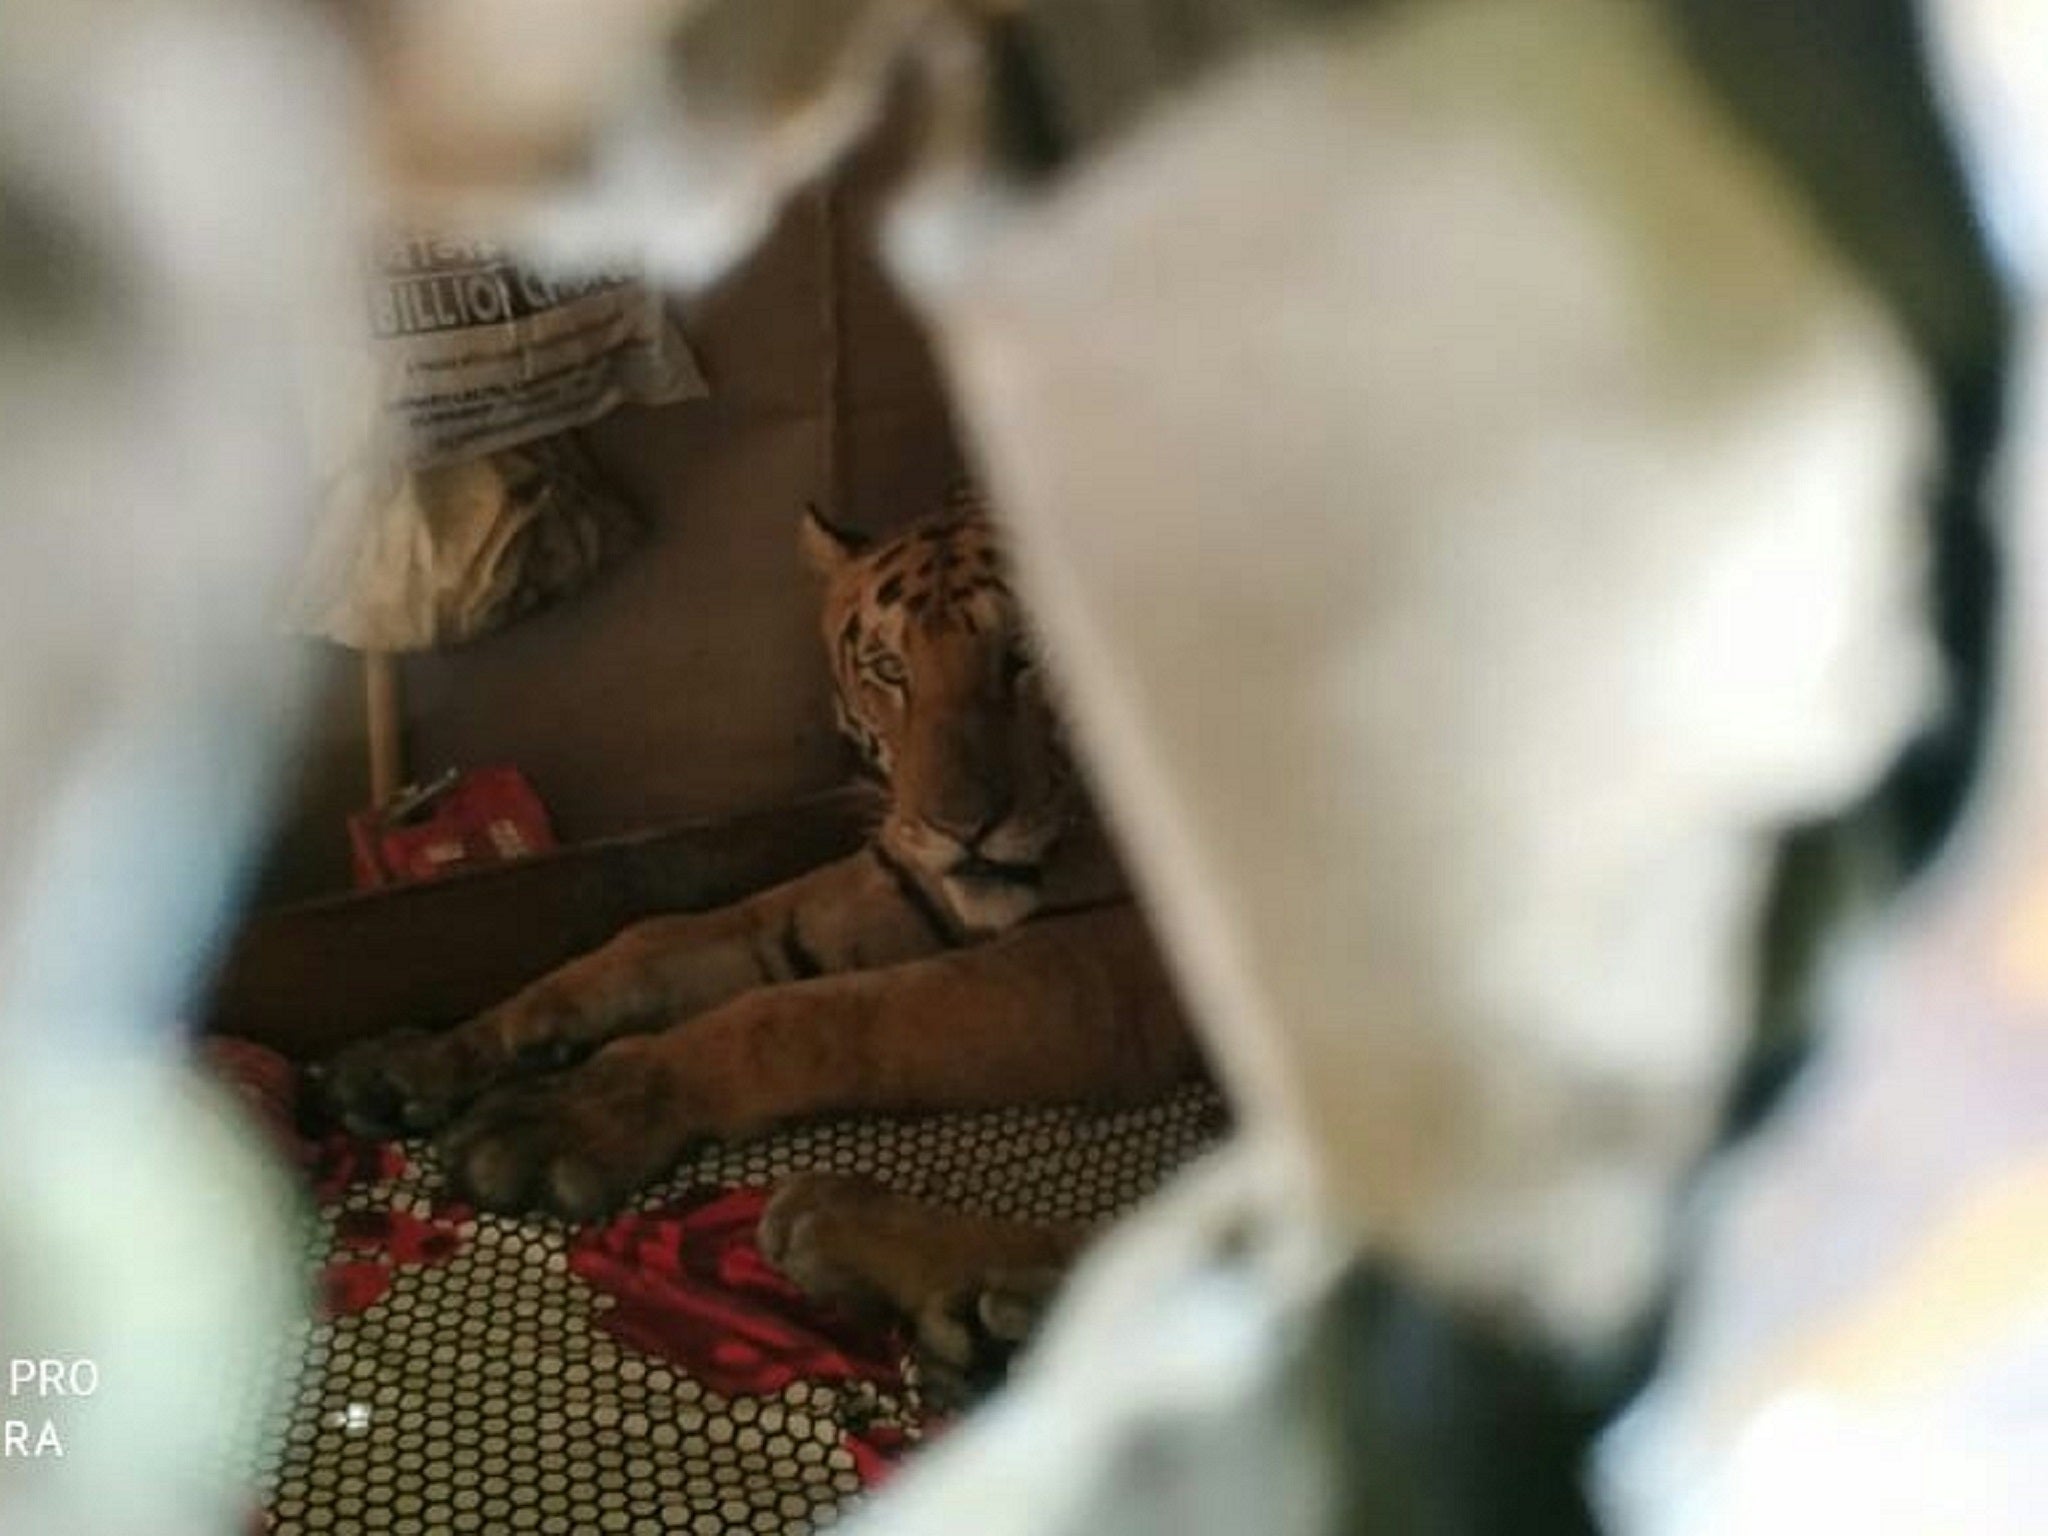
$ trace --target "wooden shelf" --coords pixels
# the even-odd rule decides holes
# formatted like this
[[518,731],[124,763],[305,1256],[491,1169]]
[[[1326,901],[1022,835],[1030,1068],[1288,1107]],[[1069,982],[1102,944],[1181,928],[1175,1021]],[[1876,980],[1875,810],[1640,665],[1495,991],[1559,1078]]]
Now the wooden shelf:
[[473,1014],[644,916],[717,907],[859,847],[877,805],[871,793],[846,789],[768,812],[583,845],[437,882],[323,900],[254,915],[234,936],[213,984],[206,1029],[248,1038],[298,1057],[318,1055],[359,1037],[401,1027],[439,1027]]

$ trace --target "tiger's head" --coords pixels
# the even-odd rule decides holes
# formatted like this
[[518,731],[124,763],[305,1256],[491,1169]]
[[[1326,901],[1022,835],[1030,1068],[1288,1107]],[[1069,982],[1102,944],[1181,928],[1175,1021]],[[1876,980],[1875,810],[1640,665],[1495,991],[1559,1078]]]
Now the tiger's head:
[[985,515],[952,512],[923,521],[884,541],[869,543],[808,513],[801,529],[806,558],[824,579],[822,626],[832,670],[839,727],[889,789],[889,808],[882,830],[882,847],[918,872],[969,930],[992,931],[1010,926],[1036,909],[1042,867],[1069,818],[1071,780],[1024,628]]

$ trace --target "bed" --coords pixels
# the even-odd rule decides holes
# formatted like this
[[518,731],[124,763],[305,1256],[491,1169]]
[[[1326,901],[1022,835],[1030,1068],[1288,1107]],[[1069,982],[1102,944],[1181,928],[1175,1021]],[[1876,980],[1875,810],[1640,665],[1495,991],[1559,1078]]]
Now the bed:
[[916,1362],[893,1326],[815,1305],[772,1269],[753,1246],[754,1219],[777,1181],[802,1169],[865,1173],[907,1193],[994,1215],[1089,1220],[1125,1211],[1219,1134],[1221,1110],[1211,1090],[1193,1086],[1154,1106],[1117,1112],[1065,1109],[825,1122],[734,1147],[708,1147],[612,1220],[583,1227],[478,1213],[444,1197],[427,1143],[383,1144],[296,1131],[292,1067],[259,1048],[222,1042],[215,1060],[264,1114],[311,1187],[302,1255],[316,1311],[284,1344],[286,1405],[267,1419],[249,1469],[262,1490],[259,1529],[283,1536],[329,1532],[437,1536],[441,1533],[800,1533],[826,1526],[944,1422],[923,1393]]

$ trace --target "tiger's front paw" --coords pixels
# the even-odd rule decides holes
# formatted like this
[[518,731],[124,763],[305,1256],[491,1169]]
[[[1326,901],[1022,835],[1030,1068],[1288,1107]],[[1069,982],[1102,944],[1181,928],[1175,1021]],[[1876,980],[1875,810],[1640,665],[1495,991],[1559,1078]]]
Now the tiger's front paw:
[[495,1080],[496,1075],[457,1032],[430,1034],[417,1031],[401,1031],[352,1045],[313,1069],[311,1076],[322,1104],[354,1134],[382,1139],[433,1130],[444,1124]]
[[646,1040],[619,1041],[579,1066],[555,1076],[505,1088],[483,1098],[441,1137],[438,1148],[447,1179],[455,1190],[482,1208],[501,1211],[545,1210],[570,1221],[586,1221],[613,1209],[670,1167],[695,1133],[664,1063]]

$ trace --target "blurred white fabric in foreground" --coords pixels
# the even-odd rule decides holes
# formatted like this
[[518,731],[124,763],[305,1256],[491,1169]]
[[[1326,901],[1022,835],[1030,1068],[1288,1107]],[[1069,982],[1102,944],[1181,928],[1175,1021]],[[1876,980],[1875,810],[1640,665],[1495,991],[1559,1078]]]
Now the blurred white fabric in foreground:
[[1496,2],[1405,10],[1248,64],[1166,113],[945,275],[920,272],[1088,742],[1254,1137],[1295,1166],[1301,1206],[1438,1290],[1568,1346],[1610,1337],[1657,1281],[1677,1182],[1703,1147],[1750,1020],[1749,932],[1778,829],[1850,798],[1872,780],[1931,701],[1918,597],[1923,555],[1915,489],[1930,452],[1916,376],[1789,193],[1712,110],[1651,17],[1618,5]]
[[2011,588],[1994,753],[1971,820],[1926,886],[1839,976],[1827,1050],[1785,1118],[1715,1181],[1702,1267],[1660,1383],[1612,1437],[1604,1471],[1625,1526],[1663,1536],[1802,1536],[1817,1529],[1852,1529],[1867,1536],[2031,1536],[2048,1525],[2048,664],[2048,309],[2048,10],[2013,0],[1947,0],[1931,9],[1958,117],[1983,169],[2025,303],[2021,366],[2001,480]]
[[[344,95],[327,36],[284,9],[219,0],[152,4],[0,0],[0,763],[0,1348],[10,1392],[0,1411],[36,1447],[47,1422],[63,1452],[0,1466],[0,1528],[13,1536],[213,1536],[247,1522],[249,1491],[230,1452],[261,1395],[263,1342],[294,1305],[286,1191],[214,1094],[188,1076],[180,1026],[268,804],[269,767],[293,736],[295,680],[266,610],[311,505],[298,367],[339,335],[324,304],[348,241]],[[89,1395],[41,1395],[16,1367],[49,1359]]]

